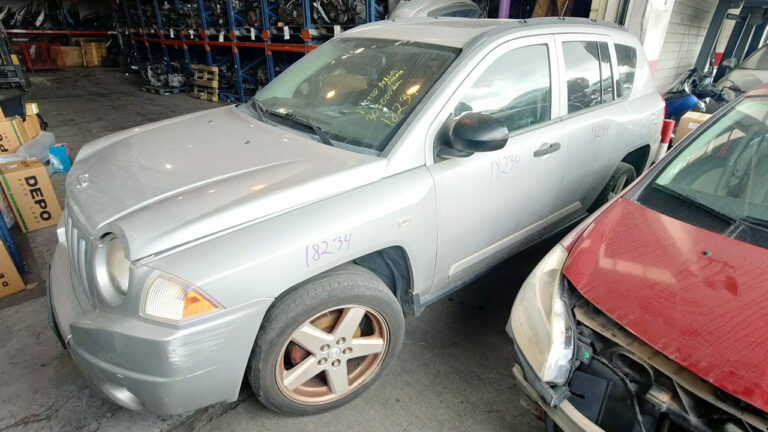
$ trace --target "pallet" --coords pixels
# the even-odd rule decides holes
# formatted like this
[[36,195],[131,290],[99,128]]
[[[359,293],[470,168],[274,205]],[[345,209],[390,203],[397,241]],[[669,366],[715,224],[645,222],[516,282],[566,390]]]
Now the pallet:
[[190,83],[193,85],[204,87],[218,88],[218,80],[209,80],[193,78],[194,79],[190,79]]
[[199,64],[191,64],[190,67],[193,71],[203,71],[214,72],[218,73],[218,66],[211,66]]
[[210,87],[193,85],[193,88],[190,96],[200,99],[205,100],[216,102],[219,100],[218,93],[218,89]]
[[193,64],[190,66],[192,73],[191,82],[195,85],[209,87],[218,88],[218,66],[210,66],[198,64]]
[[160,95],[178,94],[179,93],[187,92],[187,88],[164,88],[147,85],[142,87],[142,90],[150,93],[154,93]]

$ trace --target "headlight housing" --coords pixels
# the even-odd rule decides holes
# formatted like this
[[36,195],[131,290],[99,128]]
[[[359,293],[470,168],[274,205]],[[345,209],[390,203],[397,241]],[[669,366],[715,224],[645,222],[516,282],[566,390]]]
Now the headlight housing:
[[195,285],[164,273],[159,273],[149,281],[142,309],[145,315],[153,318],[177,322],[208,314],[223,308]]
[[566,302],[563,298],[562,277],[562,270],[568,254],[564,247],[558,244],[542,259],[522,285],[512,308],[509,323],[509,327],[520,350],[535,373],[543,382],[554,385],[564,385],[569,376],[574,352],[575,339],[571,313]]
[[114,304],[120,303],[126,296],[130,280],[130,261],[126,258],[123,245],[121,241],[117,236],[110,234],[103,238],[96,254],[95,261],[96,274],[100,289],[104,297],[109,303]]

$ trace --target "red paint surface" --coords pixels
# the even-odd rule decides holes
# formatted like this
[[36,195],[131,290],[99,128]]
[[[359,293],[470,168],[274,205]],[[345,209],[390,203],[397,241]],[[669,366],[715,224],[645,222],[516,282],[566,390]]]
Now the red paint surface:
[[723,52],[716,52],[714,58],[714,64],[715,66],[719,66],[723,56]]
[[655,72],[658,64],[658,60],[649,60],[648,63],[649,68],[652,76],[655,75]]
[[[768,250],[701,229],[653,211],[625,199],[619,199],[605,211],[577,242],[565,266],[564,274],[589,301],[648,344],[710,383],[763,410],[768,410]],[[710,251],[712,256],[704,256],[704,251]]]

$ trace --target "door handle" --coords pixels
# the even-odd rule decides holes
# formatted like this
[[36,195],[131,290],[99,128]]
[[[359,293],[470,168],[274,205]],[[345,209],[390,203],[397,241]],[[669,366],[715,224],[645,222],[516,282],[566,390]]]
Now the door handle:
[[562,147],[558,141],[553,143],[544,143],[538,150],[534,151],[534,157],[540,157],[557,151]]

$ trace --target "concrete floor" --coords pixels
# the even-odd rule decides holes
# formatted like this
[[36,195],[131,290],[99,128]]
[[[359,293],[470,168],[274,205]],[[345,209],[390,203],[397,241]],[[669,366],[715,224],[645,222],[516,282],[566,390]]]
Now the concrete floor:
[[[36,284],[28,290],[0,300],[0,431],[269,431],[276,430],[309,431],[319,430],[422,431],[543,431],[543,426],[520,402],[523,396],[512,375],[512,346],[503,328],[519,285],[552,243],[533,248],[511,259],[481,279],[427,309],[422,316],[406,318],[406,339],[393,370],[368,392],[351,403],[333,412],[311,417],[282,417],[264,409],[245,385],[237,402],[207,408],[185,415],[162,418],[124,410],[93,392],[48,328],[43,283]],[[101,136],[144,123],[218,106],[182,95],[158,96],[140,92],[140,81],[112,70],[73,69],[31,75],[34,86],[28,100],[36,101],[59,142],[69,143],[75,154],[84,143]],[[57,239],[54,228],[24,234],[14,233],[24,258],[34,277],[43,277]],[[64,203],[64,173],[51,177],[60,200]]]

